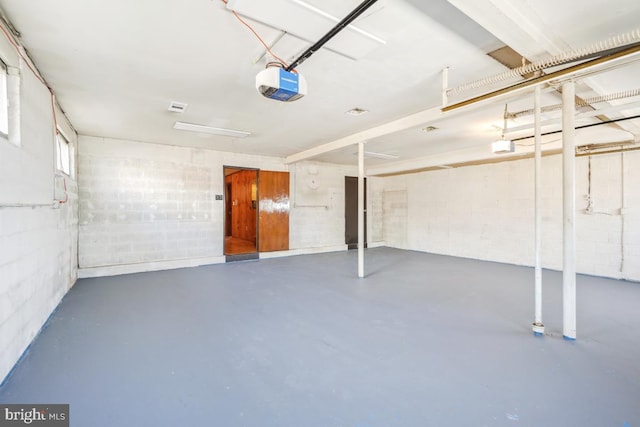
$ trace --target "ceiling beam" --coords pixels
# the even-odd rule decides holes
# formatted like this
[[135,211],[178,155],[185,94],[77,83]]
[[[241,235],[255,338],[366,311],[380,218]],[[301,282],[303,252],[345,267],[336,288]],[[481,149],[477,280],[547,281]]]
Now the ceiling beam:
[[[512,93],[503,93],[495,97],[480,100],[446,111],[439,107],[433,107],[393,121],[336,140],[286,157],[285,163],[289,164],[301,161],[356,144],[360,142],[365,142],[380,137],[412,128],[421,126],[425,126],[432,122],[446,118],[447,119],[470,112],[492,103],[511,98],[512,98],[523,91],[519,90]],[[533,90],[528,87],[523,90]]]
[[311,158],[326,153],[350,146],[362,142],[417,126],[430,121],[441,118],[443,114],[439,107],[434,107],[381,125],[338,139],[286,157],[285,163],[290,164]]
[[[585,112],[576,114],[576,120],[586,119],[608,114],[614,113],[614,114],[622,110],[631,110],[640,108],[640,101],[636,101],[625,104],[618,104],[602,109],[585,111]],[[533,129],[534,123],[528,123],[523,125],[515,127],[510,127],[506,128],[505,133],[506,136],[525,130]],[[561,120],[560,118],[554,118],[541,122],[542,127],[560,124]],[[629,131],[620,127],[618,127],[622,130]]]
[[614,67],[628,64],[637,61],[640,54],[640,46],[635,44],[609,55],[595,58],[585,62],[581,62],[548,74],[544,74],[538,77],[520,82],[504,88],[500,89],[453,104],[443,107],[443,111],[450,111],[491,99],[497,100],[503,99],[505,95],[520,93],[528,88],[531,89],[537,85],[548,83],[552,83],[556,84],[570,78],[583,77],[605,71]]
[[[419,169],[405,170],[397,172],[379,174],[375,175],[381,177],[396,176],[424,172],[428,172],[447,169],[453,169],[462,167],[483,165],[488,164],[492,164],[529,159],[534,157],[534,153],[528,152],[520,154],[498,157],[496,156],[472,160],[462,161],[445,165],[428,166]],[[560,154],[562,150],[557,148],[547,150],[542,153],[543,156],[548,156]]]
[[635,45],[608,56],[594,59],[558,71],[525,81],[444,107],[434,107],[348,136],[289,156],[285,160],[286,164],[294,163],[382,136],[419,126],[423,126],[438,119],[451,118],[483,107],[494,103],[503,102],[533,90],[536,85],[555,83],[571,78],[578,78],[604,71],[613,67],[627,64],[638,60],[640,53],[640,47]]
[[[532,7],[524,0],[447,0],[453,5],[510,47],[527,57],[533,57],[545,53],[555,55],[570,50],[572,46],[558,35],[555,29],[542,20]],[[584,83],[591,87],[596,93],[603,94],[609,91],[588,79]],[[640,134],[640,127],[632,123],[627,123],[619,127],[635,134]],[[601,119],[607,121],[606,116]]]
[[[388,176],[406,173],[411,173],[439,169],[448,169],[463,166],[491,163],[528,158],[533,156],[533,146],[527,146],[519,147],[517,152],[507,154],[499,155],[494,154],[486,144],[480,146],[472,147],[462,150],[441,153],[425,157],[369,167],[366,170],[366,176]],[[547,145],[544,149],[544,155],[557,154],[561,142],[555,142]]]
[[549,25],[543,21],[527,2],[520,0],[447,0],[453,5],[503,42],[524,56],[532,58],[545,53],[556,54],[569,49],[569,45],[560,39]]

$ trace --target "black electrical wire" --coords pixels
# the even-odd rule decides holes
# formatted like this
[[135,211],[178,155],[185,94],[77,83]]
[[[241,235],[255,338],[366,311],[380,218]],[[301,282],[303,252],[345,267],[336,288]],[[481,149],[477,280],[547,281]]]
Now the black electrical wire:
[[286,68],[286,71],[291,71],[307,59],[323,46],[326,43],[363,13],[378,0],[365,0],[320,39],[304,52]]
[[[581,129],[597,126],[620,122],[623,121],[640,118],[640,115],[636,115],[632,116],[619,119],[615,119],[594,123],[589,124],[575,127],[576,130]],[[562,132],[562,130],[553,131],[542,133],[542,136],[557,134]],[[529,139],[535,136],[527,136],[525,137],[510,139],[514,142]]]

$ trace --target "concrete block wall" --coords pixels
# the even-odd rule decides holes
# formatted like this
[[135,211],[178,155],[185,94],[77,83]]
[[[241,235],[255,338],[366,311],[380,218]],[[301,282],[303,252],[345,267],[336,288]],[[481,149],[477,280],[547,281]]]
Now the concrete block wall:
[[624,165],[624,194],[622,214],[622,219],[623,223],[621,235],[624,249],[623,258],[621,261],[625,277],[631,278],[635,280],[640,280],[640,168],[637,167],[640,161],[640,152],[635,152],[625,153],[622,157],[621,161]]
[[291,241],[290,248],[295,249],[329,247],[334,247],[346,250],[345,239],[345,176],[357,176],[357,166],[333,165],[324,163],[307,161],[291,165],[291,207],[290,218],[291,222],[290,237]]
[[385,182],[383,178],[375,177],[367,177],[367,215],[369,220],[367,222],[367,235],[369,244],[380,245],[385,245],[384,238],[384,222],[382,221],[383,215],[383,202],[384,186]]
[[368,178],[369,188],[367,212],[369,216],[368,227],[369,243],[388,246],[403,249],[408,249],[408,196],[406,175],[400,175],[391,179],[387,178],[373,177]]
[[[4,380],[63,297],[77,279],[77,188],[75,179],[55,171],[55,132],[49,92],[18,59],[13,48],[0,36],[0,57],[8,66],[18,70],[19,78],[19,110],[13,125],[19,130],[13,138],[0,138],[0,383]],[[76,144],[76,136],[61,111],[57,109],[58,124],[69,140],[73,152]]]
[[[371,212],[383,223],[383,240],[390,246],[442,254],[524,265],[534,265],[534,212],[533,159],[427,172],[376,179],[376,187],[382,198],[382,207]],[[630,152],[577,158],[576,163],[576,214],[577,268],[580,273],[640,281],[638,250],[640,243],[640,190],[640,172],[631,166],[640,160],[640,152]],[[543,263],[545,268],[562,270],[562,156],[543,157]],[[406,214],[402,205],[406,192]]]
[[[216,222],[212,217],[214,198],[211,188],[211,169],[169,155],[165,157],[158,155],[147,157],[128,158],[120,145],[111,156],[92,155],[87,143],[83,141],[80,145],[80,228],[81,232],[79,264],[81,268],[186,258],[197,258],[214,255],[220,242],[214,236]],[[165,155],[175,150],[165,149]]]
[[[82,276],[88,276],[160,269],[223,262],[224,226],[224,200],[216,200],[215,196],[224,194],[223,166],[255,168],[276,171],[288,171],[288,167],[281,158],[245,155],[207,150],[92,137],[80,135],[78,164],[79,182],[79,260]],[[309,185],[308,164],[294,167],[291,172],[290,249],[295,250],[314,248],[341,249],[344,245],[344,174],[351,173],[353,169],[329,164],[318,163],[313,165],[312,172],[319,185]]]
[[0,251],[1,255],[0,268],[0,355],[0,380],[6,376],[66,293],[77,280],[77,200],[75,183],[68,182],[68,203],[55,209],[53,203],[49,206],[10,208],[0,208]]

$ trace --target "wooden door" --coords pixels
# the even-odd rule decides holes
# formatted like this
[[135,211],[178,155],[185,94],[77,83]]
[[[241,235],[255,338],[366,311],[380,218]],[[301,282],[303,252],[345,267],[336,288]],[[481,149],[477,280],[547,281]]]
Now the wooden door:
[[253,196],[257,182],[257,170],[246,169],[238,171],[226,176],[225,181],[227,186],[226,211],[227,209],[226,228],[226,236],[230,236],[252,242],[255,246],[256,240],[257,214]]
[[232,236],[236,238],[256,243],[256,209],[252,202],[252,187],[257,183],[257,170],[243,170],[231,175],[232,181]]
[[264,252],[285,250],[289,250],[289,213],[290,209],[289,192],[289,172],[259,171],[259,230],[258,234],[259,248],[259,252]]
[[[345,244],[347,244],[349,249],[356,249],[358,245],[358,177],[345,177]],[[365,181],[364,191],[365,197],[365,206],[364,221],[365,225],[364,229],[365,233],[364,238],[365,248],[367,243],[366,228],[366,178]]]
[[230,177],[226,177],[225,180],[226,189],[225,194],[225,237],[231,237],[232,235],[232,183]]

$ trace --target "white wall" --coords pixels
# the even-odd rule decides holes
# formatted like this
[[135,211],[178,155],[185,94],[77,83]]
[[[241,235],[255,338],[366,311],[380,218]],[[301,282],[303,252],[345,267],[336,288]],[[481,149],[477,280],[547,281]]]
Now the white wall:
[[291,249],[330,247],[334,246],[346,250],[345,241],[345,176],[357,176],[357,166],[334,165],[316,162],[301,162],[291,166],[292,183],[291,181],[292,210],[290,218],[292,226],[290,231]]
[[[19,137],[16,145],[5,138],[0,138],[0,383],[5,378],[77,277],[77,187],[74,179],[56,173],[54,156],[55,148],[54,124],[49,92],[19,60],[14,50],[2,36],[0,40],[0,57],[19,73],[19,102],[12,103],[20,111],[15,116]],[[58,109],[59,125],[70,140],[71,147],[75,148],[76,134]],[[66,203],[61,203],[53,198],[66,199]]]
[[[637,150],[636,152],[628,153],[621,156],[621,164],[624,164],[624,191],[622,215],[622,220],[623,224],[622,241],[624,249],[624,256],[621,263],[623,272],[622,277],[628,278],[636,281],[640,280],[640,168],[637,167],[640,161],[640,154]],[[597,205],[595,209],[601,209]]]
[[[83,277],[223,262],[224,222],[224,202],[214,197],[224,194],[223,166],[234,166],[286,172],[288,168],[281,158],[266,157],[83,136],[79,136],[79,263]],[[290,250],[335,250],[344,248],[344,175],[352,171],[348,168],[320,163],[304,163],[291,168]],[[316,179],[317,185],[308,186],[309,175]]]
[[[533,159],[515,161],[373,179],[377,203],[371,205],[371,214],[384,225],[377,237],[389,246],[449,255],[525,265],[532,265],[534,261],[534,212]],[[586,212],[589,181],[589,157],[577,158],[577,216],[576,223],[578,272],[593,275],[640,280],[640,170],[632,166],[640,162],[640,153],[636,152],[591,156],[591,194],[593,209],[591,213]],[[546,268],[562,270],[562,156],[543,157],[543,263]],[[623,170],[624,174],[624,210],[623,205]]]

